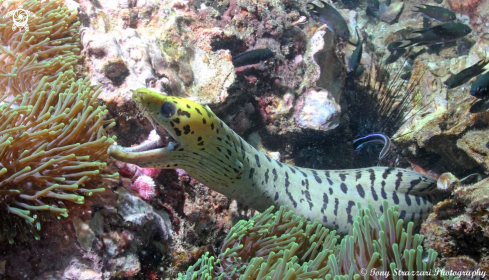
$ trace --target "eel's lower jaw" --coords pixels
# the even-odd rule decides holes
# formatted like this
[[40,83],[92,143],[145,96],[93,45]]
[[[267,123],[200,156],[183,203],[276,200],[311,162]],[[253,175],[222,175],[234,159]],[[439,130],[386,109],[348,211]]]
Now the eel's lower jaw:
[[139,145],[131,147],[124,147],[117,145],[117,143],[112,144],[108,149],[107,152],[111,157],[117,160],[138,165],[143,166],[152,162],[157,162],[166,156],[167,156],[179,146],[179,144],[174,142],[168,142],[166,146],[163,140],[155,133],[151,133],[149,139],[145,141]]

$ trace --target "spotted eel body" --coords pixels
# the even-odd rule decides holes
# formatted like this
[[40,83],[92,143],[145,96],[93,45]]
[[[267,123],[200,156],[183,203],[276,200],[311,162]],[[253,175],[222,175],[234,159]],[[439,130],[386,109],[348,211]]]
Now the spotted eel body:
[[443,199],[444,195],[438,192],[435,179],[410,170],[395,168],[381,167],[341,170],[319,170],[296,167],[281,163],[270,158],[247,143],[215,115],[208,107],[184,98],[164,96],[146,89],[139,89],[133,92],[133,98],[154,125],[160,124],[177,141],[161,148],[149,147],[148,145],[125,148],[115,144],[108,148],[109,155],[118,160],[142,166],[169,169],[181,168],[208,187],[259,211],[263,211],[272,205],[286,205],[298,214],[303,214],[311,220],[317,219],[324,225],[341,233],[347,233],[351,227],[357,211],[357,201],[365,208],[368,201],[372,202],[379,215],[383,212],[382,201],[386,198],[392,204],[399,205],[399,214],[404,220],[411,221],[418,227],[431,211],[433,204]]

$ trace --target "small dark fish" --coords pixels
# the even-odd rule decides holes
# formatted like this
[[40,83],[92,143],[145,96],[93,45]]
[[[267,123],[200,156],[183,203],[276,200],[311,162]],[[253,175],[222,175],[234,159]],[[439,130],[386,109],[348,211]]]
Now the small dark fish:
[[479,99],[479,100],[472,104],[470,108],[469,107],[469,112],[472,114],[485,112],[489,110],[489,103],[487,99]]
[[400,47],[403,43],[402,44],[402,40],[398,40],[400,41],[394,41],[390,43],[387,45],[387,49],[392,53],[396,51],[396,50],[400,48]]
[[471,79],[472,78],[482,73],[487,69],[483,69],[489,62],[489,58],[485,60],[481,60],[475,64],[467,68],[456,74],[446,81],[445,84],[446,84],[448,89],[454,88],[459,86],[465,83]]
[[412,45],[423,45],[438,44],[453,41],[461,38],[467,35],[472,31],[470,27],[464,24],[457,22],[451,22],[435,26],[425,29],[412,32],[415,33],[420,33],[420,36],[415,37],[404,40],[397,41],[395,42],[400,42],[395,44],[394,48],[405,48]]
[[431,27],[432,25],[432,21],[431,19],[427,17],[423,17],[423,29],[426,29]]
[[259,63],[260,61],[264,61],[270,58],[274,57],[274,52],[267,48],[263,49],[257,49],[242,53],[235,56],[233,56],[232,61],[234,66],[237,67]]
[[366,0],[368,8],[369,8],[374,11],[378,11],[380,6],[380,4],[379,0]]
[[383,133],[371,133],[363,137],[358,138],[353,141],[353,147],[356,151],[357,150],[361,149],[365,144],[372,143],[378,143],[383,144],[383,147],[379,155],[379,160],[383,159],[389,152],[392,144],[391,140],[388,136]]
[[478,78],[472,85],[470,90],[470,94],[475,97],[481,99],[489,97],[489,71],[487,71],[487,72],[480,76]]
[[412,73],[412,71],[409,71],[401,75],[400,76],[401,79],[404,80],[408,81],[411,77]]
[[386,64],[394,63],[396,61],[403,55],[407,52],[407,49],[403,48],[398,48],[398,46],[402,44],[402,41],[394,41],[387,45],[387,48],[391,53],[385,61]]
[[353,52],[348,62],[348,72],[351,72],[349,73],[356,71],[359,65],[360,65],[360,61],[362,56],[363,46],[363,40],[360,40],[360,37],[357,30],[358,44],[356,48]]
[[319,1],[323,4],[323,7],[320,7],[313,3],[308,3],[307,8],[319,17],[323,22],[327,24],[328,29],[329,29],[338,36],[347,40],[349,40],[350,33],[349,32],[348,26],[345,20],[338,11],[334,7],[323,1]]
[[421,7],[417,6],[414,7],[418,9],[419,10],[413,10],[413,12],[420,12],[424,14],[423,16],[437,20],[443,22],[450,22],[456,19],[456,17],[455,13],[449,10],[442,7],[435,6],[429,5],[422,5]]

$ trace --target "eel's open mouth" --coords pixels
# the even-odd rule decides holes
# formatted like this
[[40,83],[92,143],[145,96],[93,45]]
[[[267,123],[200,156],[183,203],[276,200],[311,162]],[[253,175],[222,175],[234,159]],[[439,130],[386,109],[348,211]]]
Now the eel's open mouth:
[[148,139],[138,145],[130,147],[124,147],[120,146],[115,143],[110,146],[107,151],[109,155],[113,158],[117,160],[140,165],[145,165],[142,163],[148,163],[152,158],[156,157],[160,157],[168,154],[176,149],[180,145],[169,136],[161,137],[156,130],[152,130],[148,137]]

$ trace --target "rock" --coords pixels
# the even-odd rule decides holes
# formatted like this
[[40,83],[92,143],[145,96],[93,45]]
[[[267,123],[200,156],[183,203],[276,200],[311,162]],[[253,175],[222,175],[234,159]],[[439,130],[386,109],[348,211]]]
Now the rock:
[[335,128],[338,126],[340,117],[340,107],[330,93],[326,90],[321,90],[317,91],[313,89],[310,89],[299,98],[296,104],[294,118],[298,127],[305,129],[310,129],[327,131]]
[[457,147],[461,149],[470,157],[476,162],[484,167],[486,170],[489,169],[489,159],[487,155],[489,149],[486,146],[486,144],[489,140],[489,131],[485,130],[483,131],[471,131],[467,132],[464,136],[457,141]]
[[207,52],[197,47],[194,51],[194,56],[191,64],[191,68],[194,74],[193,81],[193,86],[191,86],[191,90],[201,103],[210,103],[219,102],[225,99],[228,96],[227,89],[234,81],[233,65],[229,51],[221,50],[214,52]]
[[92,247],[92,243],[95,238],[95,235],[93,231],[90,227],[88,223],[84,222],[79,218],[78,217],[74,217],[73,219],[73,223],[78,241],[83,249],[87,251],[90,251]]
[[387,23],[392,23],[397,20],[401,13],[404,7],[404,2],[394,2],[389,5],[391,6],[386,5],[385,1],[381,1],[380,3],[379,10],[377,11],[370,11],[374,16]]
[[121,189],[117,203],[118,214],[122,217],[123,220],[132,224],[137,227],[141,227],[143,226],[154,218],[154,213],[152,207],[146,202],[140,198],[126,191]]
[[130,253],[128,254],[114,259],[110,259],[108,263],[108,267],[109,271],[113,276],[118,278],[135,276],[141,269],[141,265],[138,258],[135,254]]
[[118,58],[115,58],[117,59],[107,61],[102,67],[102,70],[105,76],[113,82],[114,84],[119,85],[123,83],[125,78],[129,75],[129,71],[126,65],[122,59]]
[[105,251],[110,257],[114,257],[119,255],[123,253],[127,250],[134,239],[134,234],[133,234],[126,230],[120,232],[116,231],[112,231],[104,234],[102,238],[105,247]]
[[307,67],[304,76],[304,78],[299,88],[302,93],[314,85],[325,89],[337,100],[339,100],[345,77],[344,68],[343,64],[336,54],[335,34],[328,30],[318,29],[312,36],[308,43],[307,50],[304,56],[304,61]]
[[[486,178],[479,182],[470,185],[466,185],[457,180],[454,181],[454,197],[435,206],[434,211],[422,225],[421,233],[425,236],[424,244],[427,249],[431,248],[438,252],[438,262],[444,264],[446,269],[461,272],[474,272],[474,276],[481,276],[481,273],[489,273],[486,261],[489,257],[489,210],[489,180]],[[441,177],[453,177],[453,175],[443,173]],[[484,278],[465,278],[463,279],[484,279]]]

